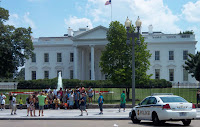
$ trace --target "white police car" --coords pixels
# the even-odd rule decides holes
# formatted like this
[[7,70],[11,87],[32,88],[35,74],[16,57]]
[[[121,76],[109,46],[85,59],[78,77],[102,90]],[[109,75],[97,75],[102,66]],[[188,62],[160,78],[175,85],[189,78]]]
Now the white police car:
[[190,103],[183,98],[182,97],[171,94],[154,94],[151,96],[149,96],[145,98],[142,102],[137,105],[139,106],[135,106],[129,114],[133,123],[140,123],[141,120],[149,120],[153,121],[153,124],[156,125],[164,124],[167,121],[182,121],[185,126],[188,126],[191,122],[191,120],[196,118],[196,112],[195,105],[191,103]]

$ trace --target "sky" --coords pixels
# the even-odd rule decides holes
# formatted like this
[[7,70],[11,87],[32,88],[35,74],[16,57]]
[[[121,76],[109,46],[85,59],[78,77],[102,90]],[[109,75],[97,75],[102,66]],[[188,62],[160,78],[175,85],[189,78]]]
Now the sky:
[[200,52],[200,0],[112,0],[112,5],[105,5],[106,0],[1,0],[0,6],[8,10],[9,10],[10,16],[9,20],[5,23],[17,27],[31,27],[33,32],[32,35],[34,38],[43,37],[53,37],[62,36],[67,33],[68,26],[74,30],[78,30],[78,28],[87,26],[91,29],[100,25],[107,27],[109,27],[109,23],[111,22],[111,9],[112,11],[112,21],[120,21],[123,25],[127,16],[134,23],[139,15],[142,22],[142,31],[148,31],[148,26],[153,24],[153,31],[161,31],[167,34],[175,34],[181,31],[193,30],[195,35],[198,42],[196,46],[196,50]]

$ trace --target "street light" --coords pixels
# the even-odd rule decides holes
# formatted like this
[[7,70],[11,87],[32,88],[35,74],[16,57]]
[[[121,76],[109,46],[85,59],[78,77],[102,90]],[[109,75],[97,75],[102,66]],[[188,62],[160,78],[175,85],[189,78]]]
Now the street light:
[[130,20],[129,21],[128,16],[125,22],[125,24],[127,31],[127,40],[126,42],[128,46],[130,43],[130,38],[132,38],[132,105],[134,108],[135,104],[135,41],[134,43],[136,37],[137,38],[137,42],[138,46],[140,43],[139,34],[140,36],[139,30],[140,32],[140,28],[142,24],[141,20],[139,19],[139,15],[138,18],[135,23],[136,24],[137,32],[135,33],[134,31],[130,33],[129,31],[130,31],[131,24],[132,24]]

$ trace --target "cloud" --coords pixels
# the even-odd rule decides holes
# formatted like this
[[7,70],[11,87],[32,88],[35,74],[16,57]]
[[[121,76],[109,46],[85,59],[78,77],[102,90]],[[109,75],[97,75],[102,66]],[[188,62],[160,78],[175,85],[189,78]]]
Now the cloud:
[[28,12],[27,11],[23,17],[24,21],[27,25],[28,25],[33,29],[37,28],[36,27],[35,24],[29,17],[30,13]]
[[[140,18],[143,22],[142,26],[143,30],[141,31],[145,31],[149,30],[147,29],[150,24],[152,24],[154,28],[154,30],[159,31],[161,31],[167,33],[175,33],[180,32],[181,29],[176,24],[180,19],[179,15],[177,15],[173,14],[171,10],[167,7],[169,6],[164,5],[163,0],[114,0],[112,2],[112,20],[115,21],[115,20],[119,21],[124,24],[125,21],[127,16],[128,16],[134,23],[138,16],[140,16]],[[109,5],[105,6],[105,4],[106,0],[88,0],[87,6],[86,7],[87,15],[93,16],[92,17],[94,23],[97,22],[100,24],[109,24],[111,20],[111,5]]]
[[80,28],[88,26],[91,30],[93,27],[91,20],[87,18],[78,18],[75,16],[73,16],[68,19],[64,19],[64,21],[67,27],[71,27],[72,29],[77,30]]
[[190,2],[186,3],[183,7],[182,12],[183,13],[185,17],[188,22],[200,22],[200,0],[195,3]]
[[15,26],[19,25],[18,24],[19,17],[18,14],[10,14],[9,19],[6,23],[7,24]]
[[21,16],[17,14],[10,14],[9,20],[6,22],[6,24],[15,26],[16,27],[29,27],[29,25],[32,29],[36,29],[36,26],[34,22],[30,17],[30,14],[31,13],[27,12],[22,16]]

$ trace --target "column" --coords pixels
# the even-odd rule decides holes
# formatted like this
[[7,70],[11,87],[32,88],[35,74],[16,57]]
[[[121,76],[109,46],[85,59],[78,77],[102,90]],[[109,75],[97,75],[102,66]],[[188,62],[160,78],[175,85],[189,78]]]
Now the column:
[[95,80],[95,76],[94,65],[94,45],[90,45],[91,49],[91,80]]
[[74,47],[74,61],[73,65],[74,63],[73,68],[73,72],[74,70],[73,75],[73,79],[77,79],[77,69],[78,65],[77,67],[78,58],[77,47],[77,45],[72,46]]
[[83,48],[82,50],[82,65],[81,66],[82,70],[81,68],[82,72],[82,80],[85,80],[85,52]]

